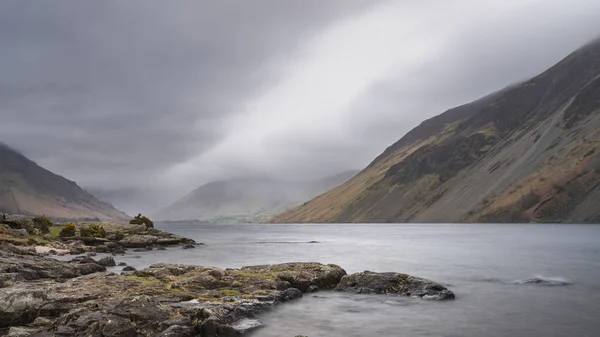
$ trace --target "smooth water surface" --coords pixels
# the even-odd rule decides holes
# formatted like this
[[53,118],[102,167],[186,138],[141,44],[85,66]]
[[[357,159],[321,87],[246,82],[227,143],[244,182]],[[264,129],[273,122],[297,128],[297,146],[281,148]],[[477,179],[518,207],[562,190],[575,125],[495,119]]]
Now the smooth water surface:
[[[403,272],[431,279],[447,285],[457,296],[456,300],[442,302],[381,295],[351,295],[324,291],[307,295],[302,299],[281,305],[260,317],[265,326],[253,332],[252,336],[281,337],[303,334],[311,337],[360,336],[600,336],[600,226],[586,225],[479,225],[475,224],[441,225],[216,225],[160,225],[162,229],[186,236],[206,244],[193,249],[170,248],[166,251],[154,251],[146,253],[130,253],[118,259],[137,267],[145,267],[152,263],[162,262],[227,267],[300,261],[313,261],[339,264],[349,273],[366,270]],[[522,281],[535,277],[544,283],[526,283]]]

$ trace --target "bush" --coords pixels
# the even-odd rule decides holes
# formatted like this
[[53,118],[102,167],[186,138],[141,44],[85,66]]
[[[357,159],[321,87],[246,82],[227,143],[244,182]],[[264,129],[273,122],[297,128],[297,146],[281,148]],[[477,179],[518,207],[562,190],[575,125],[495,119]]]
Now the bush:
[[118,241],[122,240],[125,236],[124,232],[120,231],[118,231],[114,233],[115,240]]
[[50,232],[50,228],[53,224],[54,223],[47,218],[48,217],[42,216],[38,216],[32,219],[34,228],[38,229],[42,234],[46,234]]
[[88,227],[84,227],[80,228],[80,236],[83,237],[91,237],[102,238],[106,237],[106,233],[103,227],[98,225],[89,225]]
[[130,224],[135,224],[142,225],[142,224],[146,226],[146,228],[154,228],[154,224],[153,223],[148,217],[144,216],[141,213],[139,214],[130,220]]
[[64,225],[62,230],[60,231],[59,236],[64,237],[71,237],[75,236],[76,230],[75,224],[73,223],[66,223],[68,224]]

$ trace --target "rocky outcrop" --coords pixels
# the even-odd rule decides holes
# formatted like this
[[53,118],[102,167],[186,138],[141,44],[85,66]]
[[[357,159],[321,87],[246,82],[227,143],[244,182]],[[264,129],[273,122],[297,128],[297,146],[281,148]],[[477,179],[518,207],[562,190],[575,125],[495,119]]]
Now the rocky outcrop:
[[425,299],[437,299],[441,300],[448,299],[455,299],[454,293],[438,283],[425,279],[405,274],[389,272],[385,273],[378,273],[367,271],[362,272],[349,275],[343,277],[335,289],[336,291],[340,291],[356,293],[395,294],[405,296],[417,297]]

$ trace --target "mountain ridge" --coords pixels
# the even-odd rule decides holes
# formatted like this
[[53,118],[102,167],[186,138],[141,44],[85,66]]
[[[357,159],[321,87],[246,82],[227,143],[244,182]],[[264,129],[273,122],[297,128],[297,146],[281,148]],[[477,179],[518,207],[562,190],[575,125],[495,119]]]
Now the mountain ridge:
[[73,220],[78,219],[95,218],[106,220],[123,221],[129,218],[126,214],[116,209],[111,205],[99,200],[72,181],[64,177],[51,172],[40,166],[22,154],[5,144],[0,143],[0,212],[30,215],[39,215],[43,214],[54,219],[66,219]]
[[600,143],[600,135],[597,131],[600,126],[600,40],[595,40],[572,53],[552,67],[537,76],[467,104],[451,109],[422,123],[388,148],[356,176],[347,182],[296,208],[273,218],[272,222],[490,222],[570,221],[593,222],[600,216],[600,211],[587,210],[582,205],[588,204],[600,191],[596,187],[584,188],[591,183],[594,187],[599,179],[598,165],[600,158],[596,149]]
[[261,222],[286,209],[297,205],[317,195],[327,189],[335,186],[345,181],[357,173],[355,171],[347,171],[336,175],[310,181],[289,181],[263,177],[247,177],[209,182],[193,190],[172,204],[151,216],[160,221],[176,221],[197,220],[205,222]]

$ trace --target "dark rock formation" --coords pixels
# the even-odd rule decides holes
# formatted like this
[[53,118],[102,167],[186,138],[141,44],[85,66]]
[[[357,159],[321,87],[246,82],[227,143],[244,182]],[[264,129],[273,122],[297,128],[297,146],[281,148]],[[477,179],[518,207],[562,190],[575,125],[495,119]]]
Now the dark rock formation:
[[405,274],[395,273],[391,272],[385,273],[378,273],[366,271],[359,273],[352,274],[343,277],[335,289],[336,291],[340,291],[356,293],[393,294],[406,296],[419,297],[425,299],[455,299],[454,293],[438,283],[425,279]]

